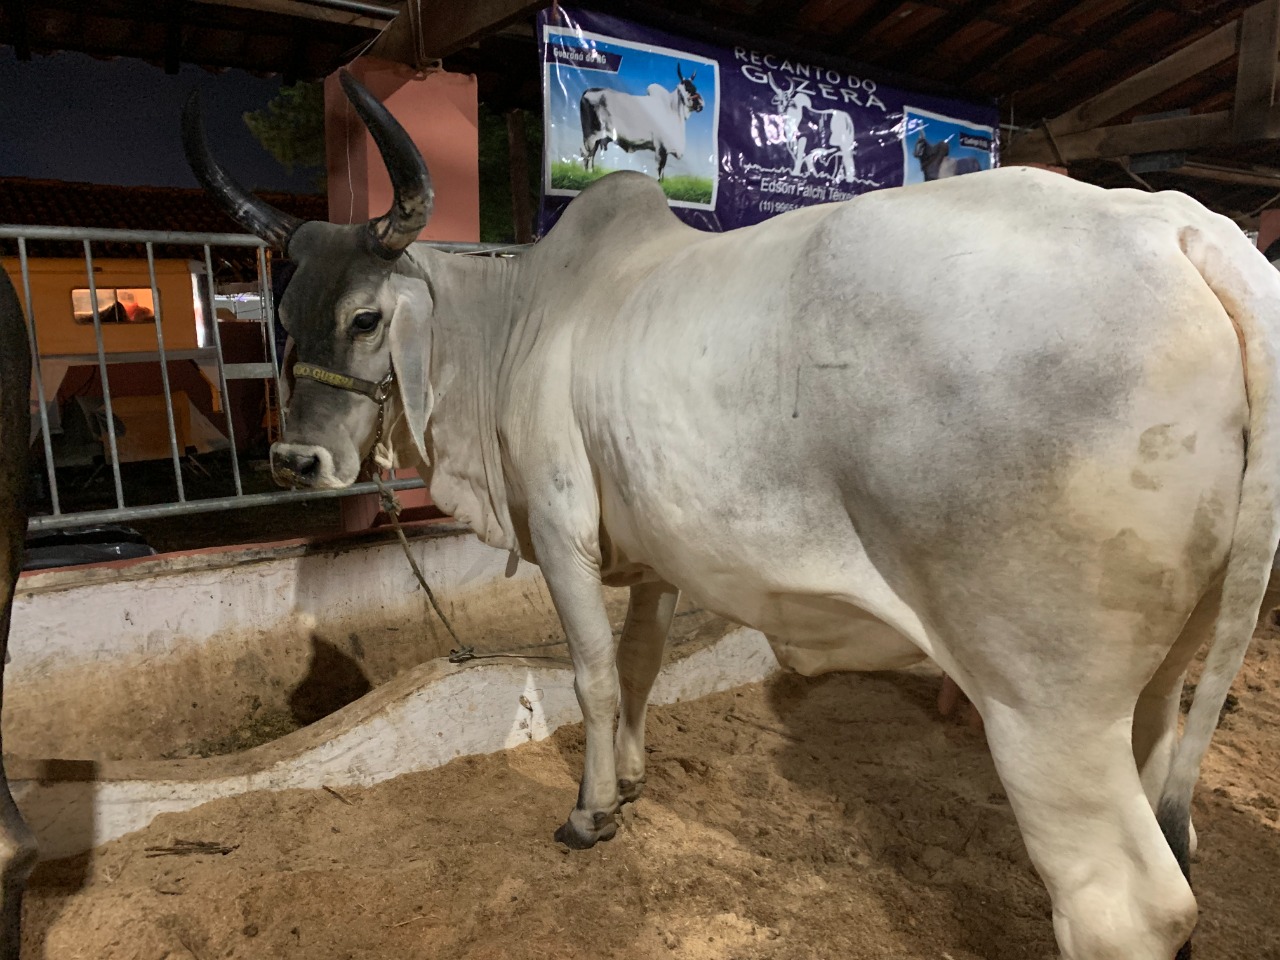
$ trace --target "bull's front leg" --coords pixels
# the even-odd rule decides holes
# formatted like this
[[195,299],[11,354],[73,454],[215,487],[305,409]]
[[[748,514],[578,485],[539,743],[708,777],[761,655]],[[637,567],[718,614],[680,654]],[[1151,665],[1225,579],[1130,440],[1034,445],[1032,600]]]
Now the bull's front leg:
[[614,750],[614,730],[619,701],[619,683],[616,659],[616,649],[602,594],[598,545],[574,534],[566,517],[531,518],[530,527],[538,561],[567,638],[574,671],[574,687],[583,716],[585,735],[584,769],[577,802],[568,819],[555,833],[555,838],[573,849],[588,849],[598,841],[611,839],[617,830],[616,814],[620,805]]

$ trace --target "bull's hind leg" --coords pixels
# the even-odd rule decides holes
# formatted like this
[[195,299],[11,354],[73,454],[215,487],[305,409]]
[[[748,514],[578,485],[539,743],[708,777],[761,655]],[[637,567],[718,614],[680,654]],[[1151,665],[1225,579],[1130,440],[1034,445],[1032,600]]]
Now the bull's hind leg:
[[645,778],[644,736],[648,697],[661,666],[666,641],[679,597],[678,589],[662,582],[637,584],[631,588],[629,608],[619,644],[617,659],[621,701],[615,748],[619,795],[624,803],[636,800],[642,791]]
[[1097,709],[1103,705],[1065,694],[1064,705],[1075,698],[1080,707],[1010,708],[994,702],[983,705],[991,752],[1017,818],[1029,855],[1050,893],[1057,940],[1065,960],[1170,960],[1190,935],[1197,915],[1193,894],[1161,832],[1142,787],[1132,755],[1129,714],[1119,709]]
[[[970,646],[962,682],[982,714],[991,751],[1030,856],[1052,899],[1055,934],[1065,960],[1171,960],[1189,937],[1198,912],[1192,891],[1158,824],[1135,759],[1134,716],[1140,695],[1162,668],[1179,671],[1169,652],[1181,654],[1179,637],[1192,604],[1181,591],[1166,593],[1152,585],[1173,584],[1175,571],[1153,566],[1138,576],[1127,567],[1106,573],[1102,596],[1094,599],[1087,577],[1077,593],[1064,587],[1051,604],[1012,606],[987,619],[985,637]],[[1042,581],[1064,583],[1063,571],[1045,567],[1035,572]],[[1077,611],[1070,619],[1045,616],[1052,609]]]
[[[1210,639],[1219,609],[1221,586],[1220,580],[1201,600],[1183,628],[1178,640],[1139,697],[1134,712],[1132,739],[1134,754],[1144,791],[1152,807],[1156,808],[1168,774],[1177,742],[1181,695],[1186,670],[1196,651]],[[1189,829],[1190,853],[1196,850],[1196,834],[1192,824]]]

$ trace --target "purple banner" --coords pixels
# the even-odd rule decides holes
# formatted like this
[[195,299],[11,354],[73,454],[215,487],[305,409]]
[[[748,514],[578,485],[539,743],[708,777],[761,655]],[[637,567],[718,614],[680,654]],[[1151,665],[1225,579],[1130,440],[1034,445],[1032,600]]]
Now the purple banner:
[[748,225],[797,207],[847,199],[866,191],[990,169],[997,162],[997,107],[915,93],[762,49],[723,48],[673,36],[606,15],[562,8],[540,12],[538,22],[544,97],[543,197],[538,232],[548,231],[567,203],[591,181],[617,169],[638,170],[660,179],[673,210],[685,221],[704,229],[723,230]]

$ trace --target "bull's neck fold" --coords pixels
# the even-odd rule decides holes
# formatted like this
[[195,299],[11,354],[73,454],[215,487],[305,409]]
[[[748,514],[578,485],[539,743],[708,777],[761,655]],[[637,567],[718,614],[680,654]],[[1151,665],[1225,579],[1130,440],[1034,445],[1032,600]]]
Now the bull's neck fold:
[[427,281],[434,302],[430,332],[432,343],[429,379],[435,398],[425,441],[431,463],[421,468],[435,504],[458,520],[468,524],[487,545],[520,552],[509,508],[497,422],[498,397],[502,363],[511,334],[516,272],[514,261],[447,254],[417,243],[403,257],[398,269]]

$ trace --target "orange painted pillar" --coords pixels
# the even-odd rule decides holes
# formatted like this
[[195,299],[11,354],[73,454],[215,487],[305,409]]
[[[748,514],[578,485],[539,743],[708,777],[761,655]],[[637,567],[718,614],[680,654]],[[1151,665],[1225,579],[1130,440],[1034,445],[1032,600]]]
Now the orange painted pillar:
[[1260,250],[1265,251],[1271,243],[1280,238],[1280,210],[1264,210],[1260,215],[1259,222],[1259,232],[1257,240],[1257,245]]
[[[479,241],[478,91],[476,77],[439,71],[421,73],[406,65],[365,56],[349,66],[348,70],[386,106],[408,133],[426,161],[432,177],[435,194],[434,210],[420,240]],[[329,219],[336,223],[362,222],[385,213],[391,206],[393,191],[377,147],[340,87],[336,72],[325,79],[325,123]],[[376,496],[346,497],[342,502],[343,530],[366,530],[380,514]],[[398,494],[405,509],[431,504],[426,490]],[[414,470],[397,471],[399,477],[413,477]]]

